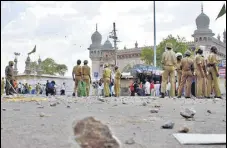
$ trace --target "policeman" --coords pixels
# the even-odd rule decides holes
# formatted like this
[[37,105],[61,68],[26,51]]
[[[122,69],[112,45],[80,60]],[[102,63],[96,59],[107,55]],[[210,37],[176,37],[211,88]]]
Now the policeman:
[[104,67],[103,75],[104,85],[104,95],[105,97],[109,97],[110,95],[110,88],[109,88],[111,80],[111,70],[109,68],[108,64],[105,64]]
[[78,85],[79,83],[82,79],[82,67],[80,66],[81,64],[81,60],[77,60],[77,64],[78,65],[74,66],[72,73],[72,76],[75,83],[74,92],[73,91],[73,95],[74,97],[76,92],[78,97]]
[[205,72],[203,68],[204,64],[204,61],[202,57],[203,51],[202,49],[198,48],[198,51],[197,49],[194,63],[195,68],[196,82],[196,97],[198,98],[202,98],[203,96],[203,81],[205,76]]
[[206,97],[210,98],[211,91],[212,89],[208,86],[212,86],[212,82],[214,87],[215,98],[221,98],[221,93],[219,85],[219,78],[218,78],[219,76],[217,68],[216,64],[217,66],[218,62],[217,53],[217,48],[214,46],[211,47],[211,52],[208,56],[207,60],[207,64],[208,70],[207,68],[208,73],[207,94],[208,96]]
[[177,72],[177,77],[178,87],[181,81],[182,71],[180,68],[181,62],[181,61],[183,57],[183,56],[179,51],[177,54],[176,52],[177,64],[176,70]]
[[86,59],[84,62],[84,66],[82,66],[82,72],[83,80],[86,84],[86,96],[89,96],[90,88],[91,81],[90,68],[87,64],[88,64],[88,62]]
[[202,86],[203,86],[202,89],[202,96],[206,97],[206,99],[208,95],[207,94],[207,67],[206,69],[207,65],[206,62],[207,64],[206,60],[203,55],[201,56],[202,60],[202,68],[204,72],[205,76],[203,79]]
[[186,83],[185,99],[186,98],[190,98],[191,91],[191,87],[192,81],[194,70],[194,62],[191,57],[190,59],[191,53],[190,51],[186,51],[185,53],[185,57],[182,59],[181,64],[182,75],[181,82],[179,86],[178,93],[178,98],[181,98],[182,93],[185,83]]
[[163,53],[161,63],[162,63],[164,72],[162,74],[161,92],[161,98],[164,98],[165,96],[166,88],[168,79],[170,80],[171,86],[170,96],[173,97],[175,96],[175,68],[177,63],[176,56],[175,52],[172,49],[172,45],[171,43],[167,43],[166,46],[166,51]]
[[2,77],[1,84],[1,95],[5,94],[4,93],[5,83],[4,77]]
[[13,88],[13,76],[14,78],[13,72],[13,68],[14,62],[13,61],[9,61],[9,65],[8,66],[7,65],[5,69],[6,83],[6,95],[13,95],[14,92],[12,86]]
[[118,97],[120,96],[120,83],[121,75],[122,75],[118,67],[119,66],[115,66],[115,71],[114,86],[115,96]]

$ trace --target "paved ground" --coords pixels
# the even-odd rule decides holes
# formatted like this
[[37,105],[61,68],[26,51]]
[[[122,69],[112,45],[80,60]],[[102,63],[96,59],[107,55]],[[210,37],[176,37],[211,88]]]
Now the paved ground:
[[[73,98],[64,98],[64,102],[60,101],[61,97],[56,99],[61,103],[56,106],[51,108],[50,103],[57,100],[51,99],[50,102],[46,101],[40,102],[45,108],[38,108],[37,102],[8,102],[2,101],[1,104],[2,111],[1,112],[1,148],[73,148],[72,124],[74,120],[79,120],[88,116],[94,116],[106,123],[110,126],[114,134],[121,141],[123,148],[206,148],[224,148],[226,145],[219,146],[219,145],[212,146],[180,145],[176,139],[172,136],[181,126],[186,125],[190,128],[190,133],[226,133],[226,100],[220,100],[216,101],[203,99],[197,100],[193,100],[178,99],[174,100],[166,99],[149,99],[151,103],[146,106],[142,106],[141,98],[128,98],[127,104],[123,104],[119,101],[115,101],[113,100],[108,103],[103,103],[93,99],[87,102],[83,99],[80,99],[75,103]],[[179,115],[180,111],[184,107],[191,107],[196,110],[195,121],[187,121]],[[161,125],[168,120],[171,120],[176,123],[174,129],[166,130],[160,128]],[[136,144],[132,145],[125,145],[124,141],[132,137],[136,140]],[[156,107],[153,106],[160,106],[158,114],[151,114],[149,110]],[[41,112],[45,113],[47,117],[40,117]],[[207,109],[211,110],[212,114],[207,113]],[[70,104],[70,108],[65,107]],[[4,112],[3,109],[7,109]]]

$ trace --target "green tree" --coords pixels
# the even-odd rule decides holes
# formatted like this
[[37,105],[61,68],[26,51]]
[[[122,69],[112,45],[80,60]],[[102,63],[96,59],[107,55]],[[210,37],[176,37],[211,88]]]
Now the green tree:
[[57,67],[57,71],[59,75],[64,76],[68,69],[66,65],[64,64],[58,64]]
[[30,65],[31,70],[37,70],[38,66],[37,62],[35,61],[33,62],[31,62]]
[[187,49],[188,51],[188,44],[187,46],[186,41],[184,37],[177,36],[176,38],[171,35],[168,35],[167,38],[163,39],[163,41],[161,41],[157,47],[157,54],[156,58],[157,56],[156,60],[157,66],[161,66],[161,59],[162,55],[165,50],[165,47],[167,42],[172,43],[173,47],[173,50],[176,52],[184,53]]
[[150,65],[153,63],[154,56],[154,52],[152,48],[146,47],[142,49],[141,53],[141,57],[140,57],[142,61],[146,62],[145,63],[145,64]]
[[132,68],[131,64],[127,64],[123,69],[122,72],[130,72],[130,71]]

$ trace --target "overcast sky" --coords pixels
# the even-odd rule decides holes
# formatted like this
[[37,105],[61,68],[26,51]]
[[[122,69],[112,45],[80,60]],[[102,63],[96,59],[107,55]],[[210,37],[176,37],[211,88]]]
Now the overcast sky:
[[[91,36],[95,29],[95,24],[98,23],[98,30],[102,35],[102,44],[106,39],[108,34],[112,29],[113,22],[116,22],[117,33],[120,41],[119,48],[128,47],[126,48],[134,47],[134,43],[138,41],[139,46],[149,45],[153,45],[153,2],[148,1],[134,2],[106,2],[108,1],[101,2],[97,1],[83,2],[79,1],[71,2],[33,2],[1,1],[1,74],[4,75],[4,69],[9,60],[14,60],[14,52],[18,52],[22,54],[18,57],[18,63],[19,73],[23,72],[25,68],[25,61],[28,52],[32,50],[35,44],[37,47],[37,52],[31,56],[31,60],[37,60],[39,56],[43,59],[49,57],[53,58],[56,62],[66,64],[69,69],[67,75],[71,75],[71,69],[76,63],[77,59],[85,60],[89,58],[89,53],[87,49],[91,43]],[[175,36],[179,35],[186,38],[187,42],[194,40],[191,36],[196,28],[195,19],[201,12],[201,1],[189,2],[170,2],[156,2],[157,44],[164,38],[171,34]],[[216,21],[214,20],[225,1],[211,1],[207,2],[203,1],[204,13],[208,15],[210,19],[210,27],[216,35],[220,34],[223,40],[223,34],[226,24],[226,18],[223,17]]]

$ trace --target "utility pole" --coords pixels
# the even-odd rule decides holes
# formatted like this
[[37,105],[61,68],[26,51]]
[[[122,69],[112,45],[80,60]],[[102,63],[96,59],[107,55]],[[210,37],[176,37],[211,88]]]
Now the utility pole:
[[115,21],[113,24],[113,31],[109,33],[111,33],[111,35],[109,35],[109,38],[112,38],[114,42],[115,56],[115,65],[117,65],[117,42],[119,42],[118,39],[116,32],[117,31],[116,28]]
[[156,17],[155,4],[155,0],[153,5],[154,9],[154,65],[156,68]]

